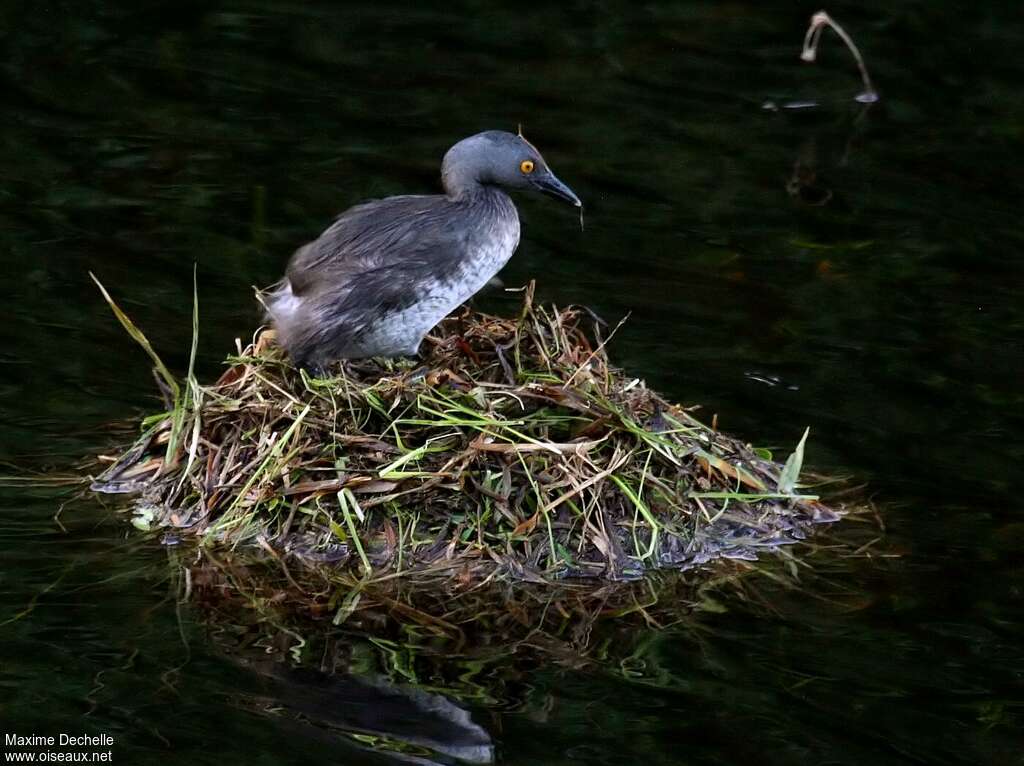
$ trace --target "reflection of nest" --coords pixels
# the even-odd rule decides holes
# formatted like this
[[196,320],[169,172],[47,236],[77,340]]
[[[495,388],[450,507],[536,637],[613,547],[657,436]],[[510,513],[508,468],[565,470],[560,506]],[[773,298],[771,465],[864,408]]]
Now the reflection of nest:
[[765,453],[718,432],[609,365],[602,342],[594,345],[584,331],[585,311],[534,306],[530,289],[518,319],[467,313],[443,322],[422,366],[373,362],[347,363],[330,379],[310,379],[287,364],[266,333],[240,355],[215,386],[201,387],[192,379],[176,410],[152,427],[92,485],[99,492],[139,492],[133,521],[140,527],[165,527],[173,537],[194,536],[213,546],[259,545],[283,560],[361,566],[365,571],[473,581],[498,573],[517,580],[544,581],[563,576],[621,579],[659,568],[685,568],[719,557],[753,559],[759,551],[803,539],[814,523],[836,521],[838,514],[795,489],[800,458],[785,470]]
[[781,558],[754,566],[746,561],[723,562],[711,571],[655,573],[642,580],[602,584],[561,582],[554,584],[491,582],[441,587],[407,578],[370,579],[331,567],[290,571],[269,552],[215,555],[171,548],[180,601],[187,602],[220,653],[249,670],[257,683],[255,695],[239,694],[235,702],[258,714],[293,720],[305,739],[320,731],[397,761],[413,755],[427,764],[445,761],[436,753],[482,764],[494,758],[486,719],[469,712],[483,708],[493,711],[534,709],[543,703],[538,674],[558,667],[619,675],[642,684],[671,685],[671,669],[661,666],[654,638],[660,628],[672,626],[673,645],[682,641],[698,652],[719,641],[705,616],[743,604],[743,612],[753,617],[804,608],[809,598],[822,608],[857,609],[866,603],[850,559],[870,555],[878,530],[868,523],[843,525],[844,542],[820,534],[811,546],[821,553],[801,559]]
[[262,563],[229,556],[196,560],[189,554],[184,596],[199,610],[215,644],[228,656],[249,658],[248,664],[291,662],[312,663],[328,674],[362,673],[396,683],[414,683],[439,690],[456,699],[514,704],[520,695],[514,687],[534,668],[553,663],[572,667],[616,665],[619,652],[628,657],[637,636],[647,628],[660,628],[689,621],[692,611],[717,607],[716,595],[724,589],[756,602],[756,589],[747,585],[745,575],[756,571],[743,561],[721,566],[714,577],[672,573],[636,581],[601,585],[562,583],[551,585],[497,582],[458,589],[443,589],[401,580],[361,581],[333,574],[327,580],[310,571],[299,579],[286,575],[267,555]]

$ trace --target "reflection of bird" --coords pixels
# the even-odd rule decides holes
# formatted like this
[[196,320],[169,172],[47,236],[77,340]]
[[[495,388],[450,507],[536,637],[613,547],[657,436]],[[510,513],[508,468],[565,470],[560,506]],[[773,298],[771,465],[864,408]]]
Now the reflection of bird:
[[336,359],[415,354],[423,337],[441,319],[483,287],[506,264],[518,245],[520,229],[517,211],[504,189],[536,189],[581,207],[579,198],[551,172],[538,151],[521,136],[501,131],[486,131],[458,142],[445,155],[441,172],[445,195],[391,197],[358,205],[344,212],[318,239],[295,251],[284,278],[265,298],[280,340],[297,365],[318,368]]
[[809,205],[820,206],[826,205],[833,198],[833,191],[818,178],[818,160],[817,141],[813,138],[804,142],[794,164],[792,174],[786,185],[787,191],[790,195]]
[[[472,721],[467,711],[445,697],[413,687],[395,686],[382,679],[374,679],[352,675],[330,675],[310,668],[294,667],[261,658],[253,662],[242,659],[262,680],[266,697],[249,697],[255,709],[280,709],[300,714],[308,725],[295,727],[295,733],[304,739],[314,736],[319,732],[332,729],[361,734],[369,733],[392,740],[428,749],[441,756],[417,757],[383,752],[372,758],[373,752],[356,751],[359,762],[379,763],[383,766],[399,763],[414,763],[426,766],[438,766],[452,758],[470,764],[489,764],[494,762],[494,745],[487,731]],[[331,738],[338,746],[343,742],[337,738]]]

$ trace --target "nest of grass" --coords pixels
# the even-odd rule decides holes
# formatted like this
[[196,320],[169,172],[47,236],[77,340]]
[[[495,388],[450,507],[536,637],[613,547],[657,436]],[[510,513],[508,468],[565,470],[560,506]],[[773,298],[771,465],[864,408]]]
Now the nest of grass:
[[143,336],[104,291],[119,320],[153,357],[169,410],[143,421],[143,434],[92,482],[95,492],[134,494],[132,523],[143,529],[162,529],[167,543],[191,537],[210,547],[256,546],[280,561],[361,571],[361,577],[434,576],[471,582],[497,576],[538,582],[567,577],[625,580],[658,569],[686,569],[718,558],[755,559],[758,553],[803,539],[815,524],[838,520],[841,512],[798,490],[804,441],[782,466],[767,453],[715,430],[608,363],[600,322],[584,309],[535,306],[531,284],[518,317],[502,318],[466,310],[439,325],[418,361],[369,360],[339,364],[328,378],[313,378],[291,366],[267,330],[229,361],[230,367],[213,386],[199,385],[191,371],[183,383],[172,377]]

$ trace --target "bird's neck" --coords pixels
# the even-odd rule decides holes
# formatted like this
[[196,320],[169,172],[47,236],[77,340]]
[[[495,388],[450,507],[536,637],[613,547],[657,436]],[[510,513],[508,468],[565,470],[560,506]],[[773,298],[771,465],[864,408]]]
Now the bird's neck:
[[471,206],[482,206],[502,209],[512,206],[511,198],[504,190],[497,186],[489,184],[483,184],[476,180],[472,180],[456,185],[445,184],[446,196],[454,202]]

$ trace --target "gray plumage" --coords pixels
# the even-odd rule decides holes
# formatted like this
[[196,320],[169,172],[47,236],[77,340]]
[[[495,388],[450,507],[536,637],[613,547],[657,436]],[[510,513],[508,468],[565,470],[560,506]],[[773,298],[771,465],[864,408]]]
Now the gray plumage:
[[504,188],[537,189],[580,206],[579,198],[553,175],[536,149],[519,135],[490,130],[459,142],[447,152],[441,169],[445,195],[391,197],[360,204],[342,213],[319,238],[296,251],[287,268],[285,278],[266,295],[266,305],[281,342],[297,365],[317,369],[337,359],[415,354],[422,339],[440,320],[483,287],[507,262],[518,245],[520,230],[517,210]]

